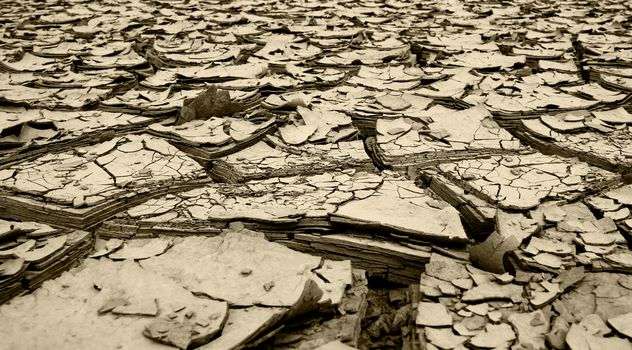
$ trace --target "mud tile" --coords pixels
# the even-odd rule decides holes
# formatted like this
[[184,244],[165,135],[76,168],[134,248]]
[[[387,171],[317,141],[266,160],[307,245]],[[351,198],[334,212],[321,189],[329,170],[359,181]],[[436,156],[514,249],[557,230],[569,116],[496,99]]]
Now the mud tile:
[[113,260],[127,260],[125,259],[140,260],[145,259],[165,253],[173,244],[172,240],[168,239],[144,239],[138,240],[128,241],[124,243],[121,249],[109,254],[108,257]]
[[628,340],[615,337],[606,338],[593,335],[579,325],[575,324],[571,326],[571,327],[566,337],[566,343],[570,349],[596,349],[602,346],[606,346],[610,348],[624,349],[628,348],[632,345]]
[[226,182],[242,182],[246,180],[282,176],[315,174],[340,168],[365,170],[373,168],[371,161],[365,151],[361,141],[340,142],[336,145],[327,146],[320,148],[313,145],[305,145],[298,147],[290,147],[274,136],[269,136],[268,139],[273,140],[275,148],[262,141],[250,147],[216,161],[210,172],[212,176]]
[[[412,115],[407,119],[400,118],[392,120],[384,119],[378,119],[376,129],[376,143],[370,144],[381,161],[385,164],[396,167],[400,167],[408,165],[417,165],[421,166],[463,158],[487,157],[491,154],[500,154],[523,149],[520,143],[495,122],[488,111],[480,106],[461,111],[452,110],[444,107],[436,106],[420,114]],[[414,122],[424,116],[433,118],[427,122]],[[396,128],[388,127],[393,123],[399,123]],[[414,124],[416,129],[409,131]]]
[[[2,185],[5,191],[2,201],[2,206],[7,207],[9,211],[24,208],[22,212],[12,214],[21,217],[27,216],[43,220],[53,220],[57,224],[64,223],[71,226],[82,227],[93,225],[102,219],[104,208],[116,203],[124,206],[129,204],[116,200],[122,196],[135,195],[135,190],[145,186],[148,190],[145,194],[151,194],[151,187],[159,187],[161,183],[183,184],[185,180],[203,179],[205,175],[203,168],[197,163],[187,157],[165,141],[146,135],[140,136],[134,135],[117,138],[110,141],[85,148],[83,153],[67,152],[47,155],[36,159],[32,164],[21,163],[11,166],[15,173],[13,178],[4,180]],[[45,205],[53,205],[51,216],[41,217],[36,208]],[[26,194],[32,197],[27,201],[21,200],[13,196]],[[133,153],[127,153],[126,150],[137,150]]]
[[549,328],[549,318],[541,311],[539,310],[531,313],[517,313],[511,314],[508,318],[508,320],[517,333],[518,343],[523,347],[535,349],[546,349],[545,340],[545,335]]
[[613,318],[608,319],[608,324],[614,328],[618,332],[628,337],[631,335],[630,320],[631,314],[627,313]]
[[434,345],[441,349],[453,349],[462,344],[469,338],[457,335],[456,336],[450,328],[435,328],[427,327],[425,330],[427,339]]
[[426,264],[426,274],[440,279],[446,281],[450,282],[456,279],[467,279],[469,275],[464,266],[465,265],[459,263],[452,259],[444,257],[438,254],[431,254],[430,262]]
[[604,213],[604,217],[610,218],[616,221],[618,221],[626,219],[630,216],[630,209],[626,207],[627,208],[622,208],[616,211],[613,211]]
[[489,300],[508,299],[514,302],[520,302],[523,298],[523,288],[512,284],[504,285],[491,282],[478,285],[464,292],[462,300],[466,302],[480,302]]
[[452,325],[453,320],[447,309],[441,304],[437,303],[425,302],[421,302],[418,307],[417,314],[416,324],[422,326],[438,327],[439,326],[448,326]]
[[[606,173],[594,167],[566,159],[533,153],[514,157],[494,156],[476,161],[472,160],[464,160],[453,163],[439,165],[438,167],[443,174],[451,180],[470,189],[478,196],[505,209],[522,210],[533,208],[546,199],[565,198],[570,199],[582,191],[587,190],[592,186],[599,186],[600,181],[616,180],[616,175],[612,173]],[[590,184],[585,182],[575,185],[567,185],[557,176],[547,172],[546,167],[565,169],[568,174],[571,170],[580,167],[602,179]],[[498,174],[511,174],[507,183],[506,177],[497,175]],[[548,165],[542,167],[543,163]]]
[[498,325],[488,324],[485,329],[485,331],[475,336],[470,340],[471,344],[477,347],[488,348],[508,347],[508,345],[517,337],[509,324],[502,323]]
[[95,252],[89,256],[92,258],[96,258],[107,255],[112,252],[119,249],[123,246],[124,241],[119,239],[113,239],[109,240],[97,239],[95,242]]
[[[403,187],[407,181],[389,181],[384,183],[380,189],[374,195],[362,200],[348,202],[339,207],[332,217],[334,221],[343,220],[348,223],[354,222],[365,225],[390,227],[417,237],[439,241],[446,241],[463,242],[467,240],[467,236],[463,230],[456,210],[447,206],[439,210],[425,203],[433,198],[424,196],[414,201],[401,198],[396,192],[398,187]],[[404,221],[397,219],[403,211],[409,213]],[[422,218],[432,216],[438,219],[430,222]],[[416,221],[410,218],[420,218]]]

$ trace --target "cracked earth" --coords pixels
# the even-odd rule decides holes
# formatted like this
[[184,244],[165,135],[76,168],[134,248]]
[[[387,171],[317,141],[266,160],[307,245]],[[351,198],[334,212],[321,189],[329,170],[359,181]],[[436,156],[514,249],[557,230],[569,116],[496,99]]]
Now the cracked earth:
[[45,0],[6,1],[0,9],[0,349],[18,349],[397,349],[416,350],[511,349],[632,349],[632,4],[626,0],[585,1],[353,0],[333,1]]

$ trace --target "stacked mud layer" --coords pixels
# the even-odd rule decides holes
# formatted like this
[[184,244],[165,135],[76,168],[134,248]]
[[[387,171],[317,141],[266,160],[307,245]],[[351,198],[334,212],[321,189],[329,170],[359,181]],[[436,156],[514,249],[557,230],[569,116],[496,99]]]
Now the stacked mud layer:
[[632,213],[632,4],[628,1],[467,1],[459,0],[247,1],[89,1],[28,0],[0,5],[0,325],[0,349],[238,349],[243,347],[293,349],[403,348],[408,349],[632,349]]

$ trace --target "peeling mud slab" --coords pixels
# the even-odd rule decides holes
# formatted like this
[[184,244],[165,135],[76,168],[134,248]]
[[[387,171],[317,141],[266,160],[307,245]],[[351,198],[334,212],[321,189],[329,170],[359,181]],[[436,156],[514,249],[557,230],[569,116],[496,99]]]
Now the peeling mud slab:
[[628,184],[607,189],[597,194],[590,196],[585,199],[586,204],[600,215],[602,215],[604,220],[609,220],[615,223],[628,242],[632,236],[632,185]]
[[[159,199],[152,200],[129,210],[125,215],[107,222],[99,233],[107,235],[108,225],[114,233],[116,223],[120,223],[122,228],[137,221],[140,235],[144,225],[148,231],[172,225],[175,233],[189,225],[193,234],[202,221],[219,228],[231,221],[243,221],[250,225],[260,225],[264,230],[267,221],[268,229],[273,231],[275,222],[280,232],[291,229],[288,225],[294,222],[301,229],[333,229],[332,223],[350,227],[359,225],[394,233],[401,237],[408,236],[411,240],[462,243],[469,242],[459,220],[458,213],[446,203],[432,197],[412,182],[394,173],[379,174],[349,171],[317,175],[258,180],[239,185],[213,184],[203,188],[177,194],[171,194]],[[403,221],[380,212],[390,207],[403,208],[418,216],[431,215],[441,218],[440,222],[414,221]],[[365,206],[370,201],[376,212],[360,212],[357,208]],[[223,205],[228,195],[233,204]]]
[[525,215],[520,213],[514,213],[502,210],[497,210],[495,216],[495,221],[493,231],[482,241],[472,245],[469,247],[470,259],[473,265],[484,270],[501,274],[515,269],[508,260],[508,255],[514,253],[521,245],[526,244],[531,237],[540,233],[544,224],[544,218],[540,222]]
[[[205,89],[169,89],[162,91],[138,86],[133,89],[128,90],[104,100],[100,102],[99,107],[100,110],[123,113],[138,114],[150,116],[168,116],[176,114],[181,108],[185,102],[196,97],[205,91]],[[231,100],[248,105],[259,99],[257,92],[243,91],[232,91],[229,93]]]
[[189,191],[171,194],[151,200],[134,207],[103,224],[99,229],[99,235],[114,237],[146,236],[161,232],[168,234],[196,234],[202,232],[212,233],[234,221],[242,221],[249,227],[272,233],[278,232],[283,237],[292,232],[306,230],[326,231],[332,229],[329,214],[337,210],[338,206],[357,197],[363,198],[374,194],[383,181],[383,177],[374,173],[358,172],[349,171],[307,176],[296,176],[255,180],[242,184],[211,184]]
[[[386,234],[393,233],[395,239],[420,243],[428,242],[464,244],[469,241],[460,221],[458,212],[444,202],[430,196],[412,182],[394,173],[379,174],[350,171],[345,171],[309,176],[300,176],[251,181],[241,185],[213,184],[186,192],[170,194],[144,203],[130,209],[126,213],[106,222],[99,230],[99,234],[106,236],[145,236],[160,232],[168,233],[170,227],[175,234],[196,233],[203,227],[221,228],[231,221],[242,221],[247,225],[268,232],[289,233],[295,231],[312,231],[347,230],[352,227],[367,227]],[[403,210],[420,220],[404,220],[389,213],[395,209]],[[438,221],[422,220],[427,216],[434,216]],[[370,211],[359,210],[370,204]]]
[[515,138],[494,121],[491,114],[482,106],[478,106],[463,110],[452,110],[442,106],[435,106],[419,117],[415,118],[409,117],[389,120],[380,118],[377,122],[375,140],[370,145],[380,164],[397,169],[405,169],[409,166],[429,166],[444,162],[453,162],[460,159],[469,159],[485,157],[496,154],[514,153],[528,150]]
[[[516,117],[522,115],[537,114],[541,114],[559,111],[571,111],[608,106],[613,106],[612,103],[623,102],[627,97],[627,95],[619,92],[606,89],[597,84],[591,85],[575,86],[557,89],[552,87],[532,85],[523,83],[521,84],[511,84],[512,89],[519,89],[523,93],[519,95],[507,95],[495,92],[490,93],[485,103],[493,114],[506,118]],[[591,99],[580,97],[582,92],[584,96],[588,95]]]
[[215,160],[209,170],[210,175],[218,181],[236,183],[250,180],[267,178],[317,174],[329,171],[345,169],[370,170],[374,168],[373,162],[365,151],[363,141],[343,141],[333,144],[316,145],[310,144],[295,146],[288,146],[272,134],[262,141],[250,147],[225,157]]
[[[361,130],[375,131],[377,124],[381,121],[392,121],[399,118],[409,118],[416,121],[429,121],[433,108],[429,107],[433,104],[433,99],[418,94],[412,93],[408,90],[402,91],[397,91],[381,90],[374,92],[363,87],[357,87],[345,90],[340,86],[339,91],[338,99],[349,105],[349,108],[352,113],[354,121]],[[407,68],[403,67],[392,67],[387,71],[393,78],[409,76],[407,72],[419,74],[421,72],[418,68],[414,67]],[[379,69],[366,69],[360,68],[359,75],[379,72]]]
[[69,89],[51,88],[35,88],[19,85],[10,85],[5,83],[0,86],[0,100],[3,104],[23,106],[29,108],[57,109],[73,111],[93,107],[103,98],[105,98],[111,91],[107,89],[91,88],[90,87]]
[[32,158],[40,154],[52,152],[58,152],[75,147],[83,147],[134,131],[138,131],[156,120],[150,118],[134,115],[96,111],[83,111],[79,112],[44,110],[46,109],[2,108],[0,114],[2,122],[0,126],[0,164],[12,163],[25,158]]
[[619,175],[587,164],[575,159],[533,153],[522,155],[493,156],[485,159],[471,160],[463,160],[452,163],[446,163],[438,165],[435,170],[429,169],[420,171],[430,184],[431,189],[448,198],[459,194],[452,193],[450,183],[458,186],[484,200],[490,204],[502,209],[519,210],[523,211],[537,207],[541,203],[548,200],[573,200],[583,197],[587,193],[594,192],[620,181]]
[[432,246],[428,245],[416,245],[397,242],[369,235],[331,234],[319,236],[310,234],[295,234],[293,239],[276,241],[296,250],[305,252],[332,259],[350,259],[355,266],[366,270],[369,277],[397,283],[406,284],[414,283],[418,275],[424,268],[430,257]]
[[71,227],[82,228],[92,226],[117,212],[138,202],[171,191],[199,186],[205,180],[206,174],[200,165],[162,139],[146,135],[130,135],[113,139],[99,144],[57,154],[53,153],[42,156],[30,162],[18,163],[0,171],[0,184],[2,191],[0,202],[5,217],[39,221]]
[[45,281],[56,277],[78,263],[92,250],[94,241],[92,234],[82,231],[54,228],[48,225],[34,222],[24,222],[0,220],[0,304],[17,295],[36,289]]
[[[240,45],[234,42],[218,43],[209,43],[198,40],[187,38],[183,38],[179,40],[169,40],[165,38],[160,38],[153,42],[151,47],[147,49],[147,53],[154,65],[163,68],[163,73],[168,74],[179,75],[180,79],[186,78],[191,79],[197,78],[200,81],[205,81],[206,75],[213,78],[213,75],[206,73],[209,69],[200,68],[196,69],[191,69],[196,65],[201,67],[218,62],[233,63],[248,52],[255,49],[256,44],[244,44]],[[241,67],[233,72],[229,69],[223,69],[226,73],[222,75],[218,74],[215,79],[223,78],[224,80],[233,79],[240,77],[251,77],[256,78],[256,75],[244,74],[245,67]],[[221,72],[220,68],[214,71]]]
[[210,160],[228,155],[255,144],[278,127],[280,120],[268,113],[260,113],[254,112],[241,118],[225,117],[215,117],[205,120],[194,120],[178,125],[168,125],[156,124],[149,126],[149,131],[153,134],[164,138],[184,152],[202,164],[208,165]]
[[630,131],[632,123],[632,115],[621,107],[616,109],[597,111],[579,111],[549,115],[549,114],[542,115],[537,118],[521,120],[518,135],[530,144],[546,153],[566,156],[577,157],[590,164],[615,171],[628,172],[632,169],[632,139]]
[[417,181],[420,187],[428,187],[432,192],[458,210],[464,220],[464,223],[474,237],[471,238],[481,238],[493,230],[495,223],[495,218],[497,207],[476,195],[475,193],[468,191],[444,177],[438,174],[434,174],[430,179],[425,176],[421,176]]
[[[425,241],[462,244],[468,242],[468,238],[463,228],[457,211],[445,202],[432,197],[425,190],[418,187],[411,181],[401,178],[387,178],[374,195],[347,202],[338,207],[338,210],[330,215],[332,222],[344,224],[357,230],[366,229],[390,231],[401,236],[408,236],[412,241],[421,242]],[[431,216],[433,220],[426,220]]]
[[[357,134],[358,130],[352,123],[352,118],[345,113],[320,105],[312,105],[311,103],[306,107],[299,105],[296,106],[296,114],[290,112],[288,123],[280,128],[274,135],[287,146],[299,146],[305,144],[317,145],[320,144],[334,144],[341,141],[347,141],[353,138]],[[301,100],[296,103],[306,104]]]

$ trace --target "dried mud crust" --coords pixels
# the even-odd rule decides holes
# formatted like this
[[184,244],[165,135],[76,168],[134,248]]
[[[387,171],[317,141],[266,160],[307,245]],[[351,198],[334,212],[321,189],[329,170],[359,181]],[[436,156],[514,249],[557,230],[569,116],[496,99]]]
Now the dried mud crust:
[[0,325],[0,337],[13,349],[53,348],[308,349],[569,349],[632,348],[630,297],[632,221],[632,4],[628,1],[491,1],[436,0],[421,2],[393,0],[343,1],[118,1],[92,3],[60,0],[43,1],[9,2],[0,9]]

